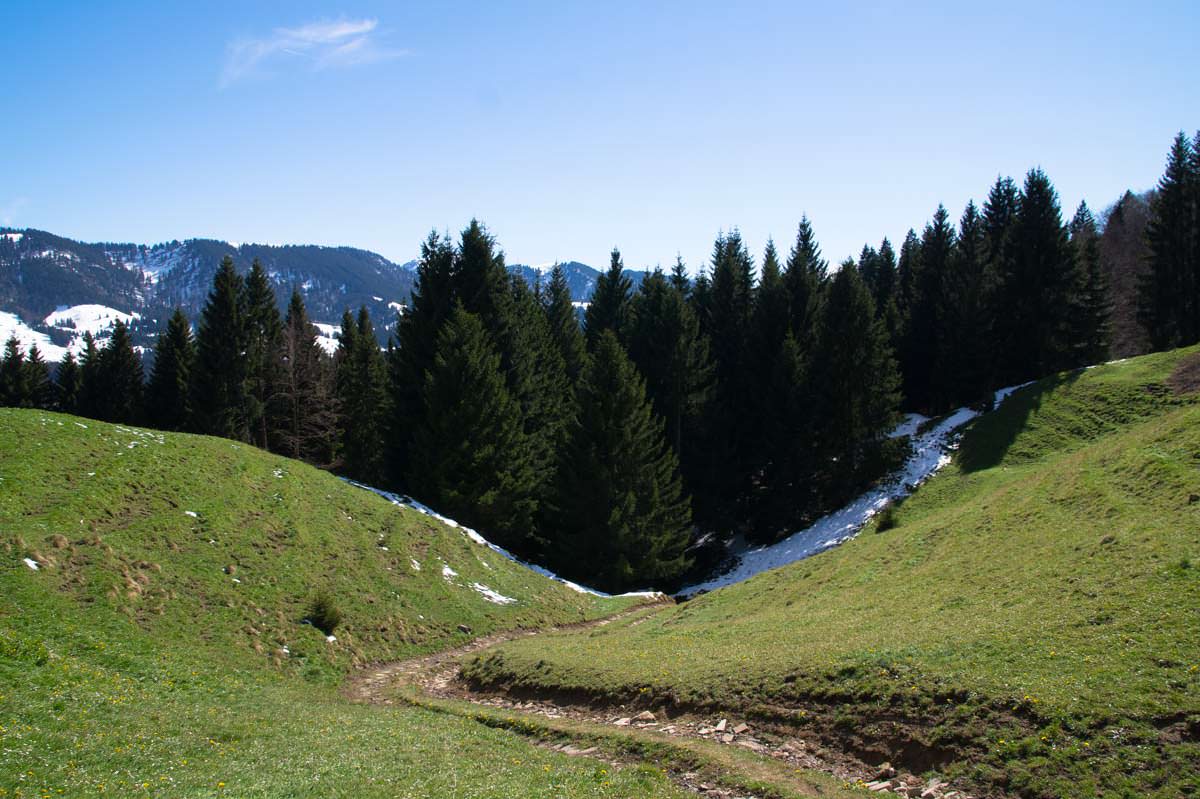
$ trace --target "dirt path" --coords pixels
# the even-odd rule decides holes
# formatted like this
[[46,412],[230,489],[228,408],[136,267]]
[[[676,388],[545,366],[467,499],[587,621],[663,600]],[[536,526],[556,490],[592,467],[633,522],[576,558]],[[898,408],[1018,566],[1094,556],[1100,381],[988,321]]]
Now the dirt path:
[[[662,712],[636,711],[623,706],[599,707],[561,702],[551,697],[519,698],[500,693],[475,691],[460,678],[460,662],[464,657],[508,641],[566,629],[583,629],[605,625],[647,609],[644,605],[599,620],[536,630],[513,630],[482,637],[460,647],[402,661],[368,667],[348,680],[342,692],[353,701],[384,705],[395,705],[394,692],[401,687],[411,687],[434,699],[466,701],[480,706],[550,719],[569,719],[614,730],[633,729],[658,735],[667,740],[696,739],[743,748],[798,769],[829,774],[846,783],[862,786],[877,794],[927,799],[973,799],[946,783],[897,772],[889,766],[872,767],[843,752],[832,751],[796,735],[799,730],[753,726],[736,718],[704,717],[686,714],[669,718]],[[752,796],[705,782],[692,772],[670,775],[681,787],[712,799]],[[606,758],[593,747],[581,749],[568,744],[553,747],[567,754]]]

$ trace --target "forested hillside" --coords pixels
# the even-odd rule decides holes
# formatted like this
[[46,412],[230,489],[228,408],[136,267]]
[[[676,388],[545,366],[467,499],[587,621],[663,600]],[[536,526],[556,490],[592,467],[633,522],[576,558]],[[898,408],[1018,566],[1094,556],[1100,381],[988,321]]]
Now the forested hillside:
[[[1104,215],[1104,230],[1085,203],[1065,216],[1048,175],[1035,168],[1021,182],[998,177],[980,205],[970,201],[956,224],[941,205],[920,232],[910,230],[898,249],[886,238],[831,270],[806,217],[786,248],[769,242],[757,261],[736,229],[717,237],[711,257],[692,280],[684,263],[634,279],[615,248],[608,269],[597,277],[581,323],[568,266],[557,265],[544,281],[510,271],[494,235],[474,219],[455,240],[434,232],[422,246],[409,308],[393,329],[366,305],[345,308],[332,359],[317,347],[308,294],[297,288],[281,315],[271,263],[255,259],[245,277],[231,255],[221,260],[193,331],[181,309],[158,341],[149,381],[122,321],[103,348],[86,343],[78,363],[68,358],[52,379],[43,359],[10,341],[0,371],[0,396],[6,404],[55,407],[113,421],[151,423],[234,438],[325,466],[364,482],[404,491],[484,531],[515,552],[611,590],[678,585],[691,569],[706,570],[733,534],[768,543],[847,500],[905,456],[905,440],[887,437],[903,409],[935,416],[962,405],[987,404],[994,389],[1109,359],[1116,335],[1122,348],[1170,348],[1200,341],[1200,144],[1180,133],[1150,204],[1128,194]],[[176,268],[157,278],[161,286],[188,272]]]

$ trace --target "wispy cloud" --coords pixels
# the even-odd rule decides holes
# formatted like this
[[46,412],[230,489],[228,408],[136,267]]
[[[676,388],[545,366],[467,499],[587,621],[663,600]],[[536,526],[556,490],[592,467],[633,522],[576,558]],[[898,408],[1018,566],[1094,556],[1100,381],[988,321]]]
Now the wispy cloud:
[[27,197],[17,197],[0,206],[0,226],[10,227],[14,225],[21,209],[25,207],[29,201]]
[[277,28],[268,36],[261,38],[240,38],[229,43],[219,85],[224,88],[242,79],[269,71],[271,67],[281,67],[301,64],[313,71],[354,66],[388,60],[405,55],[407,51],[391,48],[381,41],[381,32],[375,19],[348,20],[342,19],[334,21],[317,21],[295,28]]

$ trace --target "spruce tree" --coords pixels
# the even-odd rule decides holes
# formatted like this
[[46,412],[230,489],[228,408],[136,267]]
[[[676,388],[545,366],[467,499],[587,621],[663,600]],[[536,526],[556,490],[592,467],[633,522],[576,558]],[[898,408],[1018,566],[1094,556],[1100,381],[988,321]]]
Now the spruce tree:
[[1014,383],[1054,372],[1071,366],[1070,320],[1074,286],[1075,266],[1057,195],[1048,177],[1038,168],[1028,173],[1019,199],[999,277],[1000,305],[1003,311],[998,317],[997,339],[1004,355],[1002,383]]
[[936,394],[943,399],[942,407],[966,404],[980,400],[992,384],[992,282],[988,262],[986,236],[983,218],[972,200],[960,217],[959,230],[943,283],[940,312],[940,343],[935,376]]
[[1108,283],[1101,261],[1098,229],[1094,218],[1086,202],[1081,202],[1070,225],[1070,240],[1077,269],[1071,325],[1074,349],[1073,364],[1080,366],[1100,363],[1107,359],[1111,340],[1111,306]]
[[904,381],[904,393],[911,408],[939,412],[949,406],[949,398],[938,369],[938,362],[945,359],[940,347],[945,343],[941,336],[945,303],[943,295],[955,242],[955,234],[946,209],[940,203],[931,222],[927,224],[921,238],[919,259],[906,266],[911,288],[908,303],[907,323],[901,353]]
[[713,398],[706,409],[704,448],[707,464],[696,476],[695,490],[701,516],[724,525],[744,517],[744,503],[748,495],[754,462],[754,415],[757,401],[752,364],[749,357],[751,325],[754,299],[753,262],[738,231],[718,237],[714,245],[708,323],[714,370]]
[[58,366],[55,376],[56,392],[56,408],[61,412],[73,414],[77,413],[79,395],[81,383],[81,375],[78,363],[74,355],[69,350]]
[[790,252],[784,276],[784,282],[788,290],[792,322],[791,331],[798,344],[805,350],[810,349],[823,288],[827,277],[827,262],[823,259],[810,222],[806,216],[802,216],[798,229],[796,240]]
[[374,485],[382,483],[384,470],[383,427],[386,416],[386,366],[376,338],[367,307],[361,306],[356,320],[348,310],[344,313],[338,350],[335,354],[342,471],[353,479]]
[[29,387],[27,381],[28,374],[25,368],[25,356],[21,349],[19,341],[14,334],[7,340],[2,360],[0,360],[0,404],[10,407],[30,407]]
[[55,406],[55,396],[54,385],[51,380],[48,366],[42,357],[36,345],[32,343],[24,364],[25,374],[25,383],[29,402],[31,407],[49,410]]
[[625,334],[632,291],[632,281],[625,273],[620,251],[615,247],[611,252],[609,269],[598,277],[585,317],[584,328],[589,349],[594,347],[599,336],[605,330],[612,330],[622,341]]
[[561,264],[555,264],[544,297],[545,311],[551,334],[565,366],[567,376],[572,386],[577,383],[586,360],[586,343],[570,293],[564,269]]
[[200,318],[196,339],[196,362],[191,386],[193,423],[197,432],[245,441],[249,441],[249,429],[246,414],[246,360],[243,354],[247,343],[246,327],[241,300],[243,280],[236,271],[231,257],[227,256],[221,262]]
[[127,424],[140,424],[143,409],[144,373],[141,358],[133,348],[128,329],[121,319],[114,324],[111,338],[99,355],[98,379],[101,390],[98,418],[105,421]]
[[674,453],[663,439],[662,426],[645,395],[644,384],[611,329],[599,334],[578,391],[579,412],[562,458],[556,507],[562,536],[554,553],[554,562],[563,573],[610,591],[670,585],[687,567],[686,550],[692,525],[687,500],[683,494]]
[[302,296],[298,290],[293,290],[282,332],[282,363],[275,392],[281,411],[281,423],[276,430],[272,450],[293,458],[302,459],[320,466],[332,465],[337,447],[338,409],[330,360],[317,343],[316,329],[309,320]]
[[168,322],[166,330],[158,336],[155,346],[155,357],[150,379],[146,388],[146,407],[148,420],[156,427],[167,430],[183,430],[191,428],[191,401],[190,388],[195,356],[195,345],[189,323],[181,308],[177,307]]
[[682,462],[694,457],[694,447],[685,447],[685,440],[692,444],[699,435],[698,427],[711,381],[711,366],[708,342],[701,334],[698,320],[684,297],[660,270],[656,270],[643,280],[631,304],[629,335],[629,356],[646,382],[646,391],[658,415],[664,420],[666,438]]
[[422,244],[421,257],[417,269],[417,277],[407,312],[400,315],[397,321],[395,346],[389,348],[387,360],[391,409],[387,426],[388,447],[386,456],[388,473],[392,486],[404,487],[410,464],[409,453],[412,437],[423,414],[422,392],[427,374],[435,358],[441,326],[454,307],[455,287],[455,248],[449,239],[432,232]]
[[[749,357],[750,371],[747,376],[753,384],[756,403],[753,414],[755,423],[752,435],[756,455],[752,469],[761,484],[761,479],[758,475],[764,467],[769,438],[778,432],[772,416],[780,411],[780,403],[785,398],[775,395],[778,360],[786,338],[791,332],[790,296],[782,274],[777,252],[773,241],[769,240],[764,253],[760,279],[753,308],[749,341]],[[789,395],[793,389],[785,388]]]
[[256,257],[243,287],[241,301],[245,332],[245,419],[251,443],[266,450],[275,436],[276,428],[280,423],[280,409],[272,404],[272,391],[279,381],[280,357],[282,349],[282,324],[274,293],[266,273]]
[[100,354],[90,331],[85,331],[82,338],[83,346],[79,366],[79,383],[75,413],[84,417],[98,418],[103,390],[101,385],[100,362]]
[[671,270],[669,279],[672,286],[680,295],[686,296],[690,290],[691,286],[691,282],[687,275],[686,266],[681,256],[677,254],[676,261]]
[[1146,329],[1153,349],[1160,350],[1191,344],[1200,339],[1200,301],[1196,296],[1200,286],[1196,224],[1197,184],[1200,169],[1195,166],[1198,159],[1187,136],[1181,131],[1172,144],[1166,167],[1151,206],[1152,214],[1146,233],[1149,250],[1149,270],[1139,285],[1139,320]]
[[813,379],[821,388],[817,402],[817,415],[821,422],[820,433],[833,490],[843,489],[862,477],[861,470],[893,424],[897,415],[899,378],[882,322],[876,316],[870,294],[855,268],[847,264],[833,277],[818,325],[818,339],[813,366]]
[[540,549],[538,542],[532,541],[534,517],[537,510],[535,477],[523,431],[519,406],[508,393],[499,357],[489,343],[481,320],[459,305],[444,322],[438,337],[437,351],[422,388],[423,415],[413,434],[407,482],[416,497],[488,536],[493,542],[523,554]]

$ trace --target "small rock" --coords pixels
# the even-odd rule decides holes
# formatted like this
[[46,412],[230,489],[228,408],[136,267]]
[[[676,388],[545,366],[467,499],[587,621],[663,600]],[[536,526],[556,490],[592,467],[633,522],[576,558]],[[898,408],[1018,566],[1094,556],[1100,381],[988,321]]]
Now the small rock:
[[728,744],[733,742],[735,738],[734,734],[726,733],[720,736],[720,740],[724,743]]
[[733,728],[733,734],[742,734],[746,732],[750,729],[749,725],[742,723]]
[[619,718],[612,723],[616,726],[627,726],[631,724],[632,719],[628,717]]
[[226,575],[232,575],[236,573],[237,569],[236,564],[230,564],[225,566],[223,570]]
[[473,631],[471,629],[468,625],[460,624],[456,627],[459,631],[465,634],[469,634]]
[[867,789],[872,792],[878,793],[890,790],[893,784],[889,781],[875,781],[867,784]]
[[656,722],[656,717],[651,711],[642,711],[633,717],[633,721],[644,722]]
[[936,789],[932,788],[926,788],[920,795],[920,799],[935,799],[938,795]]
[[719,732],[724,732],[728,723],[725,719],[721,719],[714,728],[714,731]]

